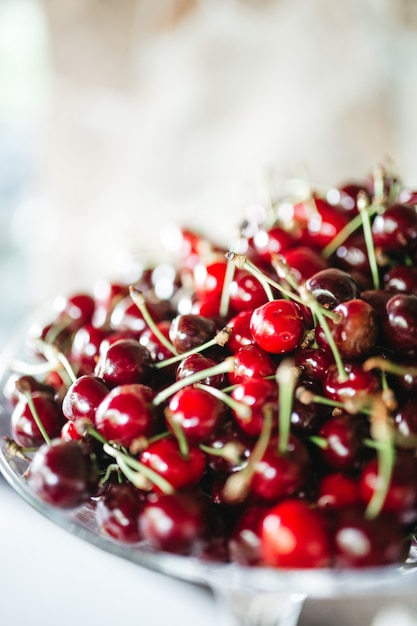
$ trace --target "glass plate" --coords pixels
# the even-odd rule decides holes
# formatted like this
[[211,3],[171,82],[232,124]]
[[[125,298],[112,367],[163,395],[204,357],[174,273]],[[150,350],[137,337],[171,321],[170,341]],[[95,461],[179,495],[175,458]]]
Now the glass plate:
[[[219,601],[225,613],[225,624],[260,626],[274,625],[289,626],[297,624],[305,598],[325,600],[376,597],[377,601],[401,594],[402,601],[414,599],[417,582],[417,545],[412,546],[409,560],[404,565],[379,568],[353,569],[285,570],[256,567],[245,567],[234,564],[215,563],[153,551],[144,544],[124,546],[99,533],[92,507],[86,505],[76,511],[68,512],[49,506],[38,498],[29,488],[24,478],[27,463],[8,454],[4,437],[10,436],[10,409],[4,395],[5,385],[11,374],[9,367],[12,359],[25,357],[25,337],[32,318],[0,356],[0,471],[11,486],[26,502],[52,522],[100,549],[111,553],[145,568],[192,583],[209,587]],[[35,317],[36,321],[46,318],[43,312]]]

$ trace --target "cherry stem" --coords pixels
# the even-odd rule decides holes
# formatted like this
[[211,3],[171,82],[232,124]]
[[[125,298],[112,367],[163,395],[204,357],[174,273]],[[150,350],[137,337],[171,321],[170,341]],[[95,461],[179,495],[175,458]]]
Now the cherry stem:
[[7,453],[11,455],[27,462],[31,462],[31,459],[25,454],[32,453],[36,452],[37,448],[20,446],[16,441],[6,436],[2,438],[5,443]]
[[[321,256],[325,259],[329,259],[343,243],[357,230],[363,225],[362,215],[358,214],[351,219],[335,236],[326,247],[322,249]],[[377,206],[371,204],[367,210],[369,217],[378,212]]]
[[363,363],[363,370],[368,371],[374,369],[380,369],[382,372],[389,373],[400,376],[407,375],[417,377],[417,367],[409,366],[405,366],[388,360],[383,357],[371,357]]
[[185,460],[189,460],[189,447],[188,442],[183,429],[179,423],[175,419],[175,415],[169,410],[165,410],[165,416],[168,422],[171,427],[178,444],[181,457]]
[[367,197],[363,192],[359,192],[357,200],[357,204],[362,223],[363,232],[370,266],[374,289],[380,289],[380,283],[379,270],[376,257],[369,211],[369,206]]
[[232,329],[228,327],[224,327],[221,331],[217,333],[215,337],[209,340],[203,344],[188,351],[174,356],[165,360],[157,362],[154,366],[157,370],[174,364],[182,360],[191,355],[199,353],[205,350],[214,346],[219,346],[224,347],[228,341],[232,333]]
[[237,445],[232,442],[227,442],[223,447],[219,448],[212,447],[202,443],[199,444],[199,448],[206,454],[222,458],[228,460],[237,465],[241,463],[241,459],[239,453],[239,449]]
[[160,489],[165,494],[171,494],[175,492],[174,488],[168,481],[153,470],[106,442],[103,447],[104,452],[116,459],[117,464],[122,472],[133,485],[140,489],[146,489],[146,483],[145,479],[149,481]]
[[309,437],[309,441],[321,449],[325,450],[329,447],[328,440],[322,437],[314,435],[313,435]]
[[245,255],[230,251],[225,254],[227,260],[232,262],[240,269],[245,269],[256,278],[262,286],[269,301],[273,301],[275,299],[270,286],[272,282],[266,277],[264,273],[257,268],[254,264],[249,261]]
[[160,330],[150,314],[148,309],[146,305],[146,301],[143,293],[133,286],[130,286],[129,289],[130,296],[132,300],[139,310],[143,317],[147,325],[163,346],[165,346],[172,354],[177,355],[177,351],[174,346]]
[[50,444],[51,440],[43,424],[35,405],[30,391],[26,389],[19,389],[24,396],[27,402],[32,415],[35,422],[43,438],[48,445]]
[[233,279],[236,267],[236,265],[228,260],[226,271],[221,294],[219,310],[219,314],[221,318],[226,318],[228,314],[229,309],[230,297],[230,285]]
[[291,420],[291,416],[296,382],[298,378],[298,370],[291,359],[287,358],[282,361],[276,371],[276,381],[278,385],[279,395],[279,427],[278,448],[279,454],[285,454],[287,450],[290,432]]
[[196,383],[208,377],[215,376],[222,373],[232,372],[235,367],[235,362],[234,357],[228,357],[220,363],[189,375],[177,381],[160,391],[153,399],[152,404],[157,407],[168,398],[173,395],[178,391],[185,387]]
[[303,404],[308,405],[312,403],[328,406],[334,409],[339,409],[344,410],[349,413],[362,413],[366,415],[370,415],[370,409],[363,405],[357,406],[352,402],[342,402],[333,400],[313,393],[309,390],[303,387],[298,387],[296,393],[296,398]]
[[273,411],[271,406],[266,405],[264,409],[264,419],[262,429],[259,438],[258,438],[249,458],[248,464],[242,469],[228,477],[223,487],[223,496],[225,500],[230,503],[241,501],[247,496],[250,486],[250,482],[258,464],[262,459],[268,447],[272,431]]
[[225,391],[209,385],[199,383],[195,386],[204,390],[217,398],[226,404],[230,408],[236,412],[242,419],[248,418],[251,416],[252,412],[250,408],[247,404],[238,401],[228,395]]
[[381,511],[385,501],[391,480],[395,457],[395,450],[393,434],[389,423],[385,404],[380,400],[375,399],[372,407],[371,422],[371,434],[375,443],[377,455],[378,476],[372,496],[366,508],[365,514],[368,519],[373,519],[377,517]]

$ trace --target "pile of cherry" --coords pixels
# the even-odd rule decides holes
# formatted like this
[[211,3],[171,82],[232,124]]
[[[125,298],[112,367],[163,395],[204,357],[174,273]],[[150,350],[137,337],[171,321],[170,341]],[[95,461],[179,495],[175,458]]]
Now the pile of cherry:
[[296,199],[275,199],[260,220],[248,219],[241,225],[234,249],[226,250],[200,234],[182,229],[175,263],[145,268],[134,284],[100,281],[91,292],[61,298],[54,318],[45,328],[31,327],[27,341],[34,360],[15,361],[4,393],[11,407],[11,435],[7,442],[7,453],[28,461],[25,478],[38,497],[58,508],[75,509],[87,503],[94,509],[100,533],[116,541],[216,561],[288,568],[380,566],[407,560],[417,522],[417,195],[404,189],[397,179],[379,168],[369,180]]

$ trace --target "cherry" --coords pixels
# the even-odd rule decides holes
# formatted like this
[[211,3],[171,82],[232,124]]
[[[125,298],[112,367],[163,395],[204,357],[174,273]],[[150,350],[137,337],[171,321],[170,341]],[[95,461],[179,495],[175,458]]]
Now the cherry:
[[95,376],[103,380],[108,387],[113,387],[126,384],[147,384],[151,381],[153,374],[153,363],[149,351],[143,346],[136,341],[131,339],[121,339],[109,345],[102,345],[102,349],[94,373]]
[[[147,349],[153,362],[163,361],[173,356],[170,348],[165,344],[161,340],[155,333],[155,329],[147,328],[140,334],[139,343]],[[155,324],[155,325],[158,332],[169,341],[169,338],[171,326],[171,320],[163,320]]]
[[251,310],[263,304],[267,301],[267,296],[264,289],[259,280],[246,270],[237,269],[229,286],[229,303],[233,311],[238,312],[247,310]]
[[261,261],[271,263],[275,255],[281,254],[292,246],[293,242],[293,238],[291,234],[279,226],[275,226],[266,230],[262,228],[257,231],[252,239],[252,243],[257,255]]
[[406,353],[417,349],[417,295],[411,294],[398,294],[391,297],[386,304],[386,317],[384,321],[384,332],[386,340],[389,346],[401,353]]
[[289,568],[293,569],[306,568],[328,567],[332,562],[331,538],[320,513],[312,508],[304,501],[293,499],[286,499],[269,510],[263,519],[261,527],[261,547],[262,561],[266,566]]
[[361,410],[364,402],[367,403],[372,395],[376,393],[380,390],[380,383],[378,378],[373,372],[363,370],[360,364],[349,362],[344,362],[344,368],[347,378],[346,380],[341,379],[336,365],[331,365],[327,371],[323,383],[323,388],[325,396],[337,402],[342,402],[354,411]]
[[[225,477],[246,467],[249,458],[254,445],[253,438],[241,431],[235,422],[229,421],[222,424],[218,430],[210,437],[202,448],[206,454],[208,467],[218,476]],[[223,501],[221,493],[219,493],[219,499]]]
[[276,367],[269,353],[264,350],[257,344],[250,344],[239,349],[234,355],[235,366],[233,371],[228,374],[229,380],[231,384],[238,384],[252,378],[264,378],[275,374]]
[[57,299],[55,304],[59,315],[59,319],[68,322],[71,326],[71,328],[76,329],[90,323],[95,312],[96,304],[94,297],[87,293],[76,293],[69,297]]
[[327,268],[309,277],[305,284],[306,288],[310,291],[318,302],[322,305],[332,309],[338,304],[350,300],[360,298],[360,291],[359,286],[355,279],[348,273],[337,268]]
[[391,268],[383,275],[384,288],[386,291],[412,294],[417,295],[417,268],[413,266],[398,265]]
[[78,376],[85,374],[90,374],[94,371],[99,355],[101,345],[108,335],[108,331],[103,328],[98,328],[90,324],[85,324],[78,329],[75,334],[72,341],[70,353],[70,358],[71,362],[76,369]]
[[[175,438],[169,437],[152,442],[148,446],[142,453],[140,457],[140,461],[144,466],[148,467],[164,478],[175,490],[183,489],[195,486],[202,478],[206,470],[206,458],[204,453],[198,447],[194,446],[190,447],[188,457],[184,458],[181,454],[178,443]],[[156,492],[160,492],[160,488],[155,485],[151,488]]]
[[[30,398],[25,396],[20,399],[13,410],[11,417],[11,430],[13,439],[20,445],[27,448],[38,447],[44,443],[45,437],[42,431],[42,428],[48,438],[52,439],[59,436],[64,420],[60,407],[52,395],[49,392],[37,391],[30,393]],[[35,417],[37,416],[42,427],[41,429]]]
[[242,413],[235,409],[232,409],[234,419],[241,429],[250,436],[257,437],[261,434],[264,421],[264,411],[266,406],[272,406],[277,417],[278,401],[278,388],[275,382],[270,380],[256,378],[241,383],[235,386],[231,393],[232,398],[250,408],[249,413]]
[[401,526],[394,516],[382,514],[373,519],[366,519],[361,508],[346,507],[340,510],[335,524],[334,533],[335,558],[337,566],[346,567],[373,567],[387,565],[401,561],[407,552],[407,542],[404,537]]
[[111,482],[106,488],[97,500],[95,508],[95,514],[100,532],[120,542],[128,544],[139,542],[141,539],[138,526],[138,517],[143,507],[144,496],[141,496],[140,491],[128,483]]
[[328,267],[326,260],[315,250],[307,246],[300,245],[289,249],[282,254],[284,258],[291,269],[291,273],[294,277],[297,283],[301,284],[316,273]]
[[414,206],[403,204],[393,204],[382,213],[377,215],[373,221],[372,230],[374,242],[375,246],[382,248],[384,252],[400,253],[415,248],[417,244],[417,213]]
[[318,437],[322,439],[326,442],[326,446],[319,448],[319,456],[323,463],[330,469],[341,471],[349,471],[359,467],[364,457],[364,441],[366,436],[369,436],[367,425],[367,420],[362,416],[353,416],[343,412],[326,420],[318,432]]
[[62,439],[53,439],[49,444],[45,443],[36,452],[31,463],[28,482],[36,495],[46,502],[55,506],[66,509],[75,508],[86,502],[97,491],[99,476],[98,467],[94,457],[85,446],[76,441],[66,441]]
[[98,406],[107,394],[109,390],[102,380],[92,375],[82,375],[71,384],[66,393],[63,399],[62,406],[62,411],[65,417],[69,420],[75,420],[81,418],[87,419],[94,423],[96,411]]
[[228,541],[228,549],[230,557],[232,561],[241,565],[249,566],[260,565],[262,556],[261,549],[261,527],[263,519],[269,509],[265,506],[253,505],[246,508],[240,516],[234,526]]
[[227,324],[228,328],[232,330],[226,347],[233,353],[234,353],[240,348],[247,345],[255,343],[253,336],[250,329],[250,321],[253,311],[249,309],[237,314],[230,319]]
[[197,545],[202,542],[206,535],[208,511],[208,503],[201,495],[195,492],[185,492],[169,495],[160,495],[150,497],[144,506],[138,518],[139,530],[141,536],[152,549],[181,554],[190,554],[197,550]]
[[[395,460],[390,482],[386,496],[382,507],[382,511],[396,516],[404,522],[409,521],[408,518],[411,514],[413,521],[416,515],[417,493],[417,462],[413,452],[407,451],[397,452]],[[376,459],[372,459],[366,464],[361,473],[359,485],[359,492],[363,503],[368,504],[374,492],[379,479],[379,471],[378,464]]]
[[297,305],[289,300],[279,299],[267,303],[257,308],[253,311],[250,323],[250,328],[253,336],[257,344],[263,349],[268,352],[276,354],[282,354],[290,352],[296,349],[302,341],[305,330],[304,320]]
[[361,502],[359,492],[359,484],[356,478],[342,472],[332,472],[321,477],[317,487],[317,505],[320,509],[333,510],[355,507],[359,506]]
[[286,451],[282,455],[279,451],[276,437],[272,438],[268,447],[260,462],[256,466],[250,485],[250,492],[263,502],[273,502],[293,495],[306,486],[310,476],[310,456],[305,446],[297,436],[290,435]]
[[[199,372],[216,365],[216,361],[209,357],[199,353],[191,354],[184,358],[179,364],[176,370],[176,379],[180,380],[197,372]],[[199,381],[203,384],[214,387],[219,388],[223,387],[225,383],[225,373],[215,375],[206,377]]]
[[134,448],[137,442],[152,434],[155,421],[151,404],[153,392],[149,387],[139,384],[125,384],[113,388],[103,399],[98,406],[95,413],[95,426],[105,439],[122,446]]
[[202,389],[194,387],[185,387],[171,397],[165,411],[166,422],[169,429],[176,435],[178,427],[189,444],[194,444],[201,443],[207,440],[216,430],[225,416],[225,406],[221,401],[210,393]]
[[317,381],[321,383],[328,368],[334,362],[331,353],[327,350],[315,347],[311,348],[297,349],[294,354],[294,363],[296,367],[300,368],[302,377],[304,378]]
[[209,300],[219,302],[222,293],[227,267],[227,261],[224,259],[214,261],[208,264],[200,263],[194,267],[194,289],[197,298],[201,300]]
[[[337,320],[329,319],[327,322],[338,350],[342,357],[349,359],[354,359],[366,355],[375,347],[378,336],[379,327],[376,313],[372,306],[365,301],[359,298],[355,298],[346,302],[340,303],[332,311],[340,316]],[[329,349],[328,337],[320,323],[316,327],[316,339],[318,346],[324,349]]]
[[207,318],[201,315],[193,314],[178,315],[172,322],[169,335],[172,342],[177,352],[184,353],[199,347],[205,343],[215,335],[217,330],[216,325],[213,319]]
[[[122,331],[130,331],[136,333],[138,337],[148,326],[148,325],[144,318],[142,313],[130,297],[126,297],[115,305],[110,318],[111,327],[115,330]],[[155,323],[161,322],[163,318],[160,309],[152,302],[146,301],[146,305],[149,313]]]

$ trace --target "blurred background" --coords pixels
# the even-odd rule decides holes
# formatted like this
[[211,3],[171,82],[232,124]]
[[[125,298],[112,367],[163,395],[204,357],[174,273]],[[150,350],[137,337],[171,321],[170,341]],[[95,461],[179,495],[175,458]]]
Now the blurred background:
[[417,115],[417,3],[412,0],[351,0],[337,3],[327,0],[125,0],[0,0],[0,286],[3,297],[0,312],[0,343],[4,343],[12,326],[47,297],[90,286],[98,277],[117,277],[137,254],[159,256],[161,232],[172,222],[203,229],[223,243],[229,241],[247,203],[262,199],[264,174],[272,169],[283,180],[302,164],[313,183],[332,185],[368,175],[373,166],[388,158],[394,161],[407,184],[417,184]]

